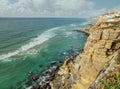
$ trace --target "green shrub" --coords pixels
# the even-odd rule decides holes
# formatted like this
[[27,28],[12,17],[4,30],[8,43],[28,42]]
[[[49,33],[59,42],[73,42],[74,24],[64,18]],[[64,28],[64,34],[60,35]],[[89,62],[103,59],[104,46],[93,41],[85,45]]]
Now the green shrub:
[[99,89],[120,89],[120,73],[118,72],[113,72],[109,74],[109,75],[104,78],[100,84],[100,85]]

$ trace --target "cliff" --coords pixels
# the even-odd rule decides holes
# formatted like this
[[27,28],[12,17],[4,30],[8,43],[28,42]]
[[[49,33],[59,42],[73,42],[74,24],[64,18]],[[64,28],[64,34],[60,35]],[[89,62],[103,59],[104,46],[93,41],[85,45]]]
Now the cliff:
[[[52,66],[52,68],[47,70],[43,73],[44,76],[40,77],[42,76],[35,75],[32,77],[33,83],[34,85],[27,88],[25,89],[120,89],[120,12],[115,12],[117,13],[113,13],[105,14],[99,17],[95,23],[90,28],[85,31],[83,31],[82,32],[87,34],[88,36],[87,41],[84,48],[83,52],[78,54],[78,55],[71,58],[66,59],[62,66]],[[75,31],[80,32],[82,31],[77,30]],[[28,82],[28,85],[31,85],[31,83],[29,84]],[[55,62],[51,63],[54,64],[54,63]]]
[[[54,80],[50,82],[50,85],[52,89],[89,89],[94,89],[99,88],[98,86],[100,82],[105,76],[107,74],[111,71],[112,71],[117,67],[119,70],[120,56],[120,13],[109,13],[111,14],[106,14],[99,17],[94,25],[88,30],[89,34],[87,41],[84,48],[83,52],[74,58],[74,60],[68,59],[64,62],[64,64],[60,67]],[[101,87],[100,89],[102,89]]]

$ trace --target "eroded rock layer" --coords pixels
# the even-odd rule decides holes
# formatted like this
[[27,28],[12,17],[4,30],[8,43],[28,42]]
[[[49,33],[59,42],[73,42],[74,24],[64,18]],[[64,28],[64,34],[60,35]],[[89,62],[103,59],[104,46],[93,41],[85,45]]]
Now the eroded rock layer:
[[120,13],[109,13],[111,14],[106,14],[102,16],[100,16],[94,25],[88,31],[90,35],[89,36],[85,45],[83,53],[78,55],[74,60],[69,60],[71,59],[66,60],[65,62],[60,68],[55,78],[50,84],[52,89],[88,89],[92,85],[99,75],[100,73],[104,68],[105,64],[112,60],[112,59],[115,60],[120,61],[120,57],[118,56],[120,47]]

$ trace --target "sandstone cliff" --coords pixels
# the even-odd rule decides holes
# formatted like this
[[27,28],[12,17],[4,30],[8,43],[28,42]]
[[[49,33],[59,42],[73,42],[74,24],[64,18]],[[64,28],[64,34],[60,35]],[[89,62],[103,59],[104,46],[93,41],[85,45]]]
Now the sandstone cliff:
[[[105,73],[107,73],[115,68],[115,64],[118,65],[119,65],[120,59],[120,13],[113,13],[109,14],[106,14],[102,16],[100,16],[94,25],[88,31],[90,35],[89,36],[86,43],[84,48],[83,53],[79,54],[74,60],[69,59],[65,61],[65,62],[60,68],[55,78],[50,84],[52,89],[87,89],[91,88],[92,89],[96,89],[97,84],[99,83],[101,79],[105,76]],[[109,64],[106,68],[106,66],[109,62]],[[113,63],[114,60],[114,65]]]

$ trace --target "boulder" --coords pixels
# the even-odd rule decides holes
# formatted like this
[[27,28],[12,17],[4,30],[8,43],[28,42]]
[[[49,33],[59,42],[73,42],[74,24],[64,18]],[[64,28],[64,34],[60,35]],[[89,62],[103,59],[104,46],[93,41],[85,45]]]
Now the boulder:
[[33,81],[37,81],[39,78],[39,76],[37,75],[33,75],[32,77]]

